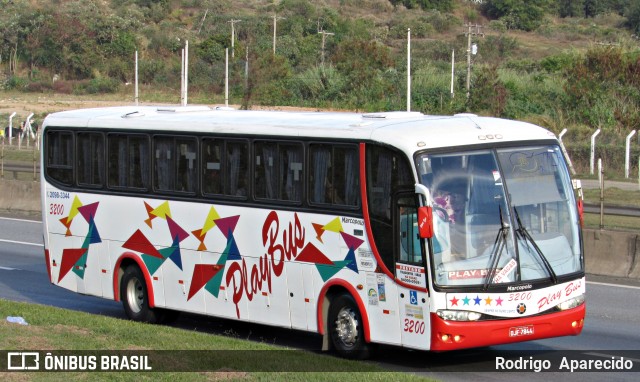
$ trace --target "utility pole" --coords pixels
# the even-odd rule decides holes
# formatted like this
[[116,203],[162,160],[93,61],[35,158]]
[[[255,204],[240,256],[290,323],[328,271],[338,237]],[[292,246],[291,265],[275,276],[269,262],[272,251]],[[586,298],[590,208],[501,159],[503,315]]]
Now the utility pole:
[[[464,34],[466,34],[468,38],[467,55],[467,71],[466,88],[467,92],[466,95],[468,100],[470,96],[470,88],[471,66],[471,59],[472,49],[471,40],[472,36],[479,36],[484,37],[484,33],[481,32],[482,26],[476,24],[476,25],[472,26],[470,22],[467,25],[468,31]],[[472,31],[472,27],[475,27],[475,31]]]
[[318,31],[318,34],[322,34],[322,53],[321,60],[322,66],[324,66],[325,56],[325,40],[327,35],[334,35],[334,33],[330,33],[323,30],[322,31]]
[[235,23],[243,21],[241,20],[237,20],[231,19],[233,20],[228,21],[231,25],[231,53],[232,59],[234,56],[234,48],[235,32],[234,27]]
[[407,112],[411,112],[411,71],[410,67],[411,59],[411,36],[410,27],[407,30],[407,98],[406,102]]
[[275,14],[271,17],[273,17],[273,55],[277,54],[276,53],[276,36],[277,24],[277,20],[284,19],[284,17],[279,17]]
[[197,35],[198,34],[200,34],[204,22],[208,13],[208,8],[205,12],[205,13],[202,19],[199,27]]

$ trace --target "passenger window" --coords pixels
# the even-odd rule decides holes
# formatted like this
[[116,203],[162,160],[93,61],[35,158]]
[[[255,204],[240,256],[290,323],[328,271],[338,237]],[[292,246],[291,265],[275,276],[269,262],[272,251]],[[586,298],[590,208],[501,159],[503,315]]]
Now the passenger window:
[[303,161],[303,152],[301,144],[293,144],[262,142],[255,143],[255,194],[256,198],[299,202],[302,200],[302,186],[304,178],[303,173],[304,166]]
[[246,198],[248,193],[247,190],[249,173],[248,162],[248,143],[244,141],[225,140],[215,139],[203,139],[203,190],[204,194],[222,195],[231,197]]
[[156,136],[154,139],[154,186],[157,191],[195,193],[197,180],[196,161],[197,144],[195,138],[179,137]]
[[46,171],[49,176],[57,181],[69,186],[73,183],[73,133],[66,131],[49,131],[47,139],[48,144],[47,148],[47,158]]
[[397,260],[402,263],[423,266],[422,257],[422,251],[417,222],[417,208],[415,195],[403,195],[397,202],[398,237],[397,250]]
[[147,137],[142,135],[112,134],[108,137],[108,183],[110,187],[136,189],[136,191],[145,191],[149,186],[149,143]]
[[310,148],[309,159],[310,163],[309,167],[310,175],[309,196],[311,204],[327,204],[356,207],[360,206],[360,194],[357,147],[343,147],[325,144],[312,144]]
[[97,133],[77,133],[77,170],[78,184],[91,187],[103,187],[105,180],[104,135]]

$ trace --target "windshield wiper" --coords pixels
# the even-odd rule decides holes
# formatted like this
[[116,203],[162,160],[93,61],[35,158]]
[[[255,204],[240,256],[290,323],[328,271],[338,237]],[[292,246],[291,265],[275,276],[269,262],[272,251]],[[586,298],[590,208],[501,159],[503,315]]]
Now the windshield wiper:
[[531,244],[535,251],[538,255],[550,276],[555,284],[557,284],[557,276],[553,270],[551,265],[527,230],[522,224],[517,210],[515,206],[513,208],[518,226],[519,227],[515,230],[517,235],[518,233],[523,239]]
[[502,253],[506,245],[507,240],[507,236],[509,229],[509,224],[504,221],[502,213],[501,207],[499,204],[499,208],[500,222],[501,227],[499,230],[494,243],[493,249],[490,256],[490,267],[484,282],[483,290],[486,291],[490,282],[495,276],[497,269],[498,264]]

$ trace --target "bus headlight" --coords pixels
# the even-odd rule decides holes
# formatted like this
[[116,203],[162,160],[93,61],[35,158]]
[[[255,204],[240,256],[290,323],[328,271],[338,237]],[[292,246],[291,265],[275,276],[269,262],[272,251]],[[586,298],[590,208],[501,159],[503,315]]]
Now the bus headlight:
[[482,314],[475,312],[468,311],[448,310],[438,310],[437,315],[444,320],[451,321],[477,321],[481,318]]
[[558,310],[566,310],[574,308],[584,303],[585,299],[584,293],[580,295],[575,297],[557,305]]

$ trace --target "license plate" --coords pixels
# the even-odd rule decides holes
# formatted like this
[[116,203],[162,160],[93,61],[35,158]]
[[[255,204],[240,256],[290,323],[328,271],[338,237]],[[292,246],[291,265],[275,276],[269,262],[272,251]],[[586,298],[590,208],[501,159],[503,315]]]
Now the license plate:
[[526,336],[533,335],[534,333],[534,326],[532,325],[526,325],[528,326],[511,327],[509,330],[509,336],[511,337]]

